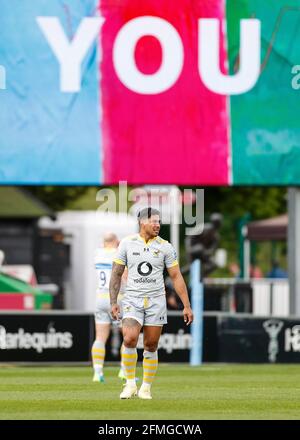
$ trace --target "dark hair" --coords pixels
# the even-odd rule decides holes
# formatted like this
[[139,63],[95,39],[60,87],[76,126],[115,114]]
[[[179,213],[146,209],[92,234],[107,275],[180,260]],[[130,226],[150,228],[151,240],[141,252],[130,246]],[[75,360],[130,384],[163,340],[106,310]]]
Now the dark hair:
[[151,207],[147,207],[142,209],[141,209],[138,214],[138,221],[141,221],[139,220],[147,218],[149,219],[152,215],[156,215],[160,216],[160,214],[159,210],[156,209]]

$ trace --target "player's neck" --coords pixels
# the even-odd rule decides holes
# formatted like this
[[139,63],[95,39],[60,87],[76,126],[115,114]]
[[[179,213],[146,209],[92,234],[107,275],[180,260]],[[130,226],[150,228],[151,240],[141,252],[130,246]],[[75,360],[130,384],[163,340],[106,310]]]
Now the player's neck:
[[156,237],[157,236],[151,236],[148,234],[144,232],[140,231],[139,234],[142,239],[143,239],[146,244],[149,242],[153,241]]

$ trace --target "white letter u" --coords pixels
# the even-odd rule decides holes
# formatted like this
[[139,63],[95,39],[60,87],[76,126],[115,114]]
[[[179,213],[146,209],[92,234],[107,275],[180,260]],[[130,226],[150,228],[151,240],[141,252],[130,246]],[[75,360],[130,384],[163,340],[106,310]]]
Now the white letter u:
[[260,20],[254,19],[245,19],[241,20],[240,31],[240,67],[238,72],[234,75],[225,75],[220,71],[219,62],[219,19],[199,19],[198,23],[199,31],[199,57],[198,68],[203,82],[207,88],[216,93],[227,95],[240,94],[247,92],[256,84],[260,74]]

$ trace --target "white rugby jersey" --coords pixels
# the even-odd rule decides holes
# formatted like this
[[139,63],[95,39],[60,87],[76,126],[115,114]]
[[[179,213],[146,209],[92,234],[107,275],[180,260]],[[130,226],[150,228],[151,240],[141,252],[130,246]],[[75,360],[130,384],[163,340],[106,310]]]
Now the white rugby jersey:
[[178,265],[176,253],[174,248],[168,241],[164,240],[160,237],[155,237],[147,242],[138,234],[127,237],[120,242],[116,258],[114,260],[115,263],[127,266],[128,274],[125,294],[136,296],[157,296],[165,293],[165,288],[163,275],[164,267],[169,268]]
[[109,285],[112,271],[112,267],[113,261],[116,257],[117,253],[117,248],[106,248],[98,248],[95,250],[94,261],[96,271],[97,281],[97,294],[109,294]]

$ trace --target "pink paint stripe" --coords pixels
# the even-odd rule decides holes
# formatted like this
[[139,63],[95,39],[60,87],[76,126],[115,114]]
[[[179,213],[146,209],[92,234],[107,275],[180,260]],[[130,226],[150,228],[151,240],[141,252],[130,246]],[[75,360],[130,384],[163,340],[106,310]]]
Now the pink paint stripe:
[[[154,0],[125,0],[118,4],[114,1],[104,0],[101,3],[101,13],[106,19],[102,32],[101,42],[103,53],[101,68],[102,110],[102,131],[104,150],[104,163],[105,183],[110,184],[125,180],[131,184],[154,183],[166,183],[212,185],[228,185],[228,133],[229,117],[226,104],[226,97],[211,92],[203,85],[198,72],[198,18],[224,18],[224,4],[218,0],[202,1],[182,0],[179,8],[174,8],[174,0]],[[124,23],[136,17],[145,15],[158,16],[168,21],[176,28],[184,43],[185,57],[183,72],[175,85],[167,91],[156,95],[142,95],[132,92],[123,85],[117,77],[112,62],[113,43],[117,33]],[[136,58],[139,69],[146,73],[153,72],[159,65],[161,54],[157,43],[145,37],[137,47]],[[225,65],[226,56],[222,37],[220,53],[221,66]]]

